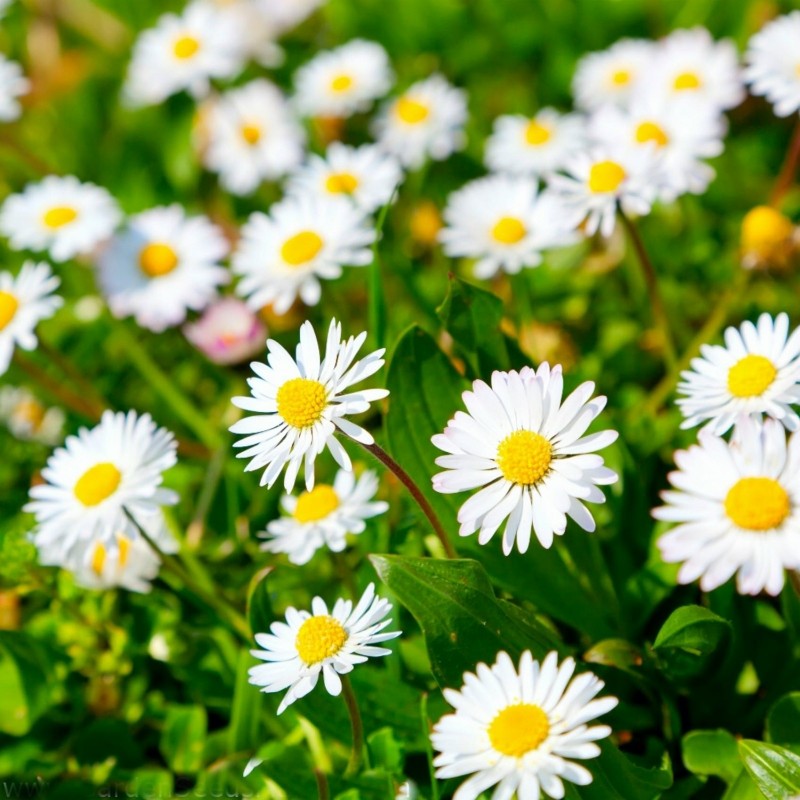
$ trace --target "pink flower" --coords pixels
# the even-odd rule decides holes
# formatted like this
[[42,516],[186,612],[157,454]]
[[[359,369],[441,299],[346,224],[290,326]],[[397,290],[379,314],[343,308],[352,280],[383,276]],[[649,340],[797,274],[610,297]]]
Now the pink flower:
[[187,339],[214,363],[221,364],[235,364],[244,361],[264,349],[267,336],[267,328],[259,318],[241,300],[231,297],[224,297],[208,307],[197,322],[185,325],[183,330]]

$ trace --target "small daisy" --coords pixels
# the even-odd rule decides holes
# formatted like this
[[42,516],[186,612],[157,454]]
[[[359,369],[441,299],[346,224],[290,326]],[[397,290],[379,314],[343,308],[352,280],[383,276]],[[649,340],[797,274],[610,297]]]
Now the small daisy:
[[506,800],[515,795],[521,800],[539,800],[541,794],[553,798],[563,798],[565,794],[564,780],[582,786],[592,783],[592,772],[570,759],[592,759],[601,753],[596,741],[610,736],[611,728],[604,724],[587,727],[587,723],[614,709],[619,701],[611,696],[594,699],[606,684],[589,671],[574,676],[576,664],[571,657],[558,664],[558,653],[550,652],[540,665],[527,650],[521,656],[518,669],[507,653],[501,651],[492,667],[480,662],[475,673],[465,673],[461,690],[444,689],[444,697],[456,712],[443,716],[432,730],[431,742],[439,754],[434,761],[437,778],[446,779],[471,775],[453,795],[454,800],[475,800],[494,785],[493,800]]
[[464,91],[453,87],[440,75],[433,75],[427,79],[414,84],[399,97],[389,102],[382,110],[375,123],[375,131],[378,143],[385,151],[397,157],[404,167],[415,169],[420,167],[429,156],[434,160],[443,160],[464,146],[466,141],[463,128],[467,118],[467,97]]
[[183,329],[184,334],[188,340],[214,363],[226,365],[237,364],[249,359],[262,351],[267,334],[267,328],[257,315],[253,313],[245,303],[235,297],[223,297],[207,307],[197,322],[186,325]]
[[431,438],[434,445],[448,454],[437,458],[435,463],[446,470],[433,477],[433,489],[445,494],[481,489],[462,505],[458,513],[461,537],[477,532],[480,545],[486,544],[506,519],[502,545],[507,556],[516,542],[520,554],[527,551],[533,531],[544,548],[552,546],[554,535],[564,535],[569,515],[584,531],[594,531],[595,523],[584,503],[605,503],[605,496],[596,486],[614,483],[619,478],[595,452],[616,441],[617,431],[605,430],[584,436],[586,429],[605,407],[606,397],[591,398],[595,383],[585,381],[562,402],[563,382],[561,367],[542,363],[537,371],[527,367],[518,372],[493,372],[491,387],[479,379],[462,396],[468,412],[458,411],[442,433]]
[[259,212],[252,214],[242,229],[242,236],[232,262],[234,272],[242,277],[236,289],[255,311],[270,303],[277,314],[286,313],[298,297],[308,306],[317,305],[321,295],[320,279],[330,280],[340,277],[344,266],[364,266],[372,262],[371,246],[376,235],[363,213],[350,202],[340,197],[325,198],[304,194],[284,199],[272,206],[269,215]]
[[63,446],[55,450],[41,474],[45,482],[30,489],[30,500],[24,510],[36,516],[34,541],[42,554],[42,563],[55,564],[78,561],[99,541],[109,546],[120,534],[132,540],[139,538],[139,531],[125,514],[125,508],[163,548],[170,548],[171,539],[166,532],[161,507],[177,503],[176,494],[161,487],[162,473],[176,463],[176,443],[171,433],[155,424],[149,414],[139,415],[133,411],[127,413],[106,411],[97,426],[90,430],[82,428],[77,435],[69,436]]
[[118,317],[134,316],[138,324],[156,332],[184,322],[188,310],[201,310],[216,297],[218,286],[229,281],[229,273],[219,262],[227,255],[228,245],[223,233],[204,216],[188,216],[178,204],[149,210],[131,217],[125,230],[117,235],[99,257],[99,280],[114,315]]
[[745,58],[747,66],[744,71],[744,76],[753,94],[766,97],[769,102],[773,104],[776,114],[781,117],[786,117],[800,110],[800,11],[795,11],[768,23],[756,34],[750,40]]
[[366,471],[357,480],[351,471],[339,470],[332,485],[316,484],[311,491],[306,491],[298,496],[284,495],[281,501],[282,508],[288,515],[268,523],[266,534],[261,535],[268,539],[261,548],[268,552],[288,554],[290,562],[300,565],[306,564],[318,549],[327,546],[333,553],[345,550],[347,534],[361,534],[366,528],[365,520],[380,515],[388,509],[388,503],[373,500],[378,487],[378,478],[374,472]]
[[241,48],[242,60],[253,59],[263,66],[272,67],[282,64],[284,53],[274,40],[277,33],[260,5],[260,0],[194,0],[194,4],[210,4],[219,14],[228,18],[231,25],[236,26]]
[[53,275],[49,265],[42,263],[25,262],[18,275],[14,277],[10,272],[0,272],[0,376],[6,372],[12,359],[15,346],[27,351],[35,350],[38,342],[34,329],[42,320],[50,318],[63,303],[62,298],[53,294],[60,284],[59,279]]
[[340,325],[333,319],[330,324],[324,357],[320,358],[319,346],[311,323],[307,321],[301,327],[295,359],[275,340],[267,340],[267,364],[255,362],[251,365],[257,376],[248,380],[252,396],[232,398],[235,406],[254,413],[230,427],[232,433],[245,434],[245,438],[235,443],[236,448],[248,448],[236,456],[250,459],[246,472],[266,467],[260,483],[271,488],[285,465],[284,489],[291,492],[303,461],[305,468],[305,486],[309,492],[314,486],[314,460],[327,447],[339,465],[346,470],[352,470],[350,458],[335,437],[336,429],[363,444],[372,444],[374,440],[370,433],[345,418],[368,410],[370,403],[389,396],[386,389],[372,389],[348,392],[348,388],[379,371],[384,363],[384,349],[379,349],[356,361],[356,356],[367,336],[366,331],[342,342]]
[[683,562],[677,580],[683,584],[699,580],[703,591],[712,591],[737,573],[737,590],[742,594],[780,594],[784,584],[784,569],[800,569],[800,433],[793,433],[787,442],[786,431],[779,422],[769,419],[762,423],[747,415],[738,418],[730,444],[707,429],[700,432],[697,444],[674,455],[679,470],[671,473],[668,478],[674,489],[661,493],[665,504],[652,512],[655,518],[679,524],[657,542],[663,558],[668,563]]
[[398,162],[375,145],[366,145],[359,147],[350,147],[334,141],[328,148],[325,156],[311,155],[309,162],[290,176],[287,188],[289,194],[298,195],[309,193],[325,197],[336,196],[350,198],[364,213],[369,214],[386,205],[403,179],[403,172]]
[[390,655],[392,650],[377,645],[401,635],[400,631],[384,632],[391,621],[387,616],[393,607],[389,601],[375,596],[374,585],[370,583],[354,609],[352,601],[339,599],[330,611],[322,598],[314,597],[311,612],[287,608],[286,622],[274,622],[270,627],[271,633],[255,633],[255,641],[261,649],[250,651],[253,656],[267,663],[249,669],[250,682],[265,692],[278,692],[288,689],[278,709],[279,715],[291,704],[314,690],[321,673],[326,691],[336,697],[342,692],[341,676],[350,673],[356,664],[364,663],[371,657]]
[[319,53],[307,64],[299,68],[295,75],[295,105],[302,115],[317,117],[348,117],[355,113],[367,111],[376,100],[384,96],[392,86],[393,76],[388,57],[383,47],[377,43],[355,39],[335,49]]
[[73,176],[62,177],[51,175],[37,183],[28,185],[21,193],[8,196],[0,209],[0,232],[9,238],[11,249],[18,250],[48,251],[54,261],[63,262],[77,255],[87,254],[111,235],[122,217],[116,202],[106,190],[91,183],[82,183]]
[[495,175],[472,181],[449,197],[444,216],[447,226],[439,232],[439,238],[448,256],[476,258],[475,275],[480,278],[490,278],[500,270],[514,275],[524,267],[535,267],[541,263],[543,250],[568,245],[577,240],[574,227],[566,227],[564,209],[558,197],[548,192],[538,193],[535,182],[529,178]]
[[47,407],[27,389],[20,387],[5,386],[0,388],[0,419],[7,427],[13,436],[21,440],[38,442],[52,447],[58,444],[62,439],[65,414],[59,407]]
[[228,191],[238,195],[251,194],[263,181],[279,179],[302,163],[305,150],[305,133],[292,114],[288,104],[281,91],[267,80],[259,79],[231,91],[209,102],[203,128],[208,139],[201,155],[205,165],[210,170],[219,174],[221,182]]
[[30,83],[24,76],[22,69],[19,64],[0,54],[0,121],[8,121],[15,120],[20,116],[21,110],[18,98],[28,92],[30,88]]
[[787,429],[796,430],[800,425],[800,418],[791,406],[800,402],[800,329],[796,329],[789,337],[789,316],[782,312],[774,319],[766,312],[760,316],[756,325],[749,321],[743,322],[739,329],[728,327],[724,334],[725,345],[702,345],[701,356],[691,361],[691,370],[682,372],[678,390],[683,396],[676,401],[686,418],[681,427],[690,428],[705,422],[714,434],[721,435],[727,431],[741,414],[766,415],[782,422]]
[[604,51],[587,54],[578,62],[573,81],[573,90],[576,106],[584,110],[596,109],[607,104],[625,106],[641,85],[646,71],[651,68],[656,45],[652,42],[645,40],[623,39]]
[[325,0],[254,0],[260,11],[264,15],[273,31],[279,35],[284,33],[300,24],[318,8],[322,5]]
[[569,159],[584,146],[585,138],[585,123],[578,114],[560,114],[552,108],[544,108],[531,118],[520,115],[504,115],[495,120],[492,133],[486,142],[485,163],[491,171],[535,177],[547,175],[562,168]]

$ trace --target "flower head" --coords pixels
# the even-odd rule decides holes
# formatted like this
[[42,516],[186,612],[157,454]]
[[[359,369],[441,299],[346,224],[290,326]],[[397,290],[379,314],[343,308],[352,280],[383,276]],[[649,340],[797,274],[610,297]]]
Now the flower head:
[[748,269],[787,268],[800,248],[800,229],[787,217],[771,206],[762,205],[751,209],[742,220],[740,251],[743,266]]
[[21,110],[18,98],[26,94],[30,89],[30,83],[24,75],[20,65],[0,54],[0,120],[9,121],[17,119],[20,115]]
[[21,440],[34,441],[51,446],[58,444],[62,440],[65,415],[59,407],[46,407],[38,398],[25,388],[4,385],[0,390],[0,419],[8,428],[12,435]]
[[262,351],[267,333],[266,325],[253,313],[245,303],[233,297],[223,297],[207,307],[198,321],[185,325],[183,331],[187,339],[213,362],[220,364],[238,364]]
[[797,45],[800,40],[800,11],[795,11],[771,21],[750,39],[745,59],[747,64],[744,72],[744,76],[753,94],[764,96],[774,107],[776,115],[786,117],[800,110],[800,50]]

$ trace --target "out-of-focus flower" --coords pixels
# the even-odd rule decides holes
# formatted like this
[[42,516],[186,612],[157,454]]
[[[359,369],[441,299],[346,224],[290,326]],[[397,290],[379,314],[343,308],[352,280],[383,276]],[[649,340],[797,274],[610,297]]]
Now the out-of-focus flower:
[[749,211],[742,220],[740,251],[743,266],[748,269],[787,268],[800,249],[800,230],[785,216],[771,206],[757,206]]
[[277,36],[284,33],[300,24],[325,2],[325,0],[253,0]]
[[510,335],[517,337],[521,350],[530,357],[533,363],[549,362],[561,364],[566,371],[577,363],[579,354],[575,342],[566,330],[557,324],[532,321],[520,326],[517,332],[509,331]]
[[606,50],[588,54],[579,60],[575,73],[572,86],[576,106],[584,110],[593,110],[610,103],[623,106],[627,105],[633,95],[640,87],[647,70],[652,68],[656,47],[655,43],[646,40],[630,39],[622,39]]
[[[10,121],[16,119],[20,116],[21,108],[17,98],[26,94],[30,88],[30,83],[24,75],[20,65],[0,54],[0,121]],[[3,10],[0,9],[0,16]]]
[[745,58],[747,65],[743,74],[753,94],[763,96],[774,106],[775,113],[783,118],[800,110],[800,11],[795,11],[789,14],[773,20],[751,38]]
[[13,0],[0,0],[0,19],[4,16],[6,11],[10,5],[15,1]]
[[21,440],[36,441],[49,446],[54,446],[62,440],[65,413],[58,407],[47,407],[34,395],[23,387],[4,386],[0,388],[0,420],[5,423],[12,435]]
[[411,212],[409,223],[409,228],[413,242],[425,249],[431,249],[438,240],[439,233],[443,225],[442,217],[435,203],[428,200],[423,200],[415,205]]
[[281,63],[283,59],[283,50],[274,42],[277,32],[261,6],[260,0],[194,0],[194,4],[210,4],[221,15],[228,18],[238,31],[243,60],[253,59],[263,66],[272,67]]
[[183,329],[187,339],[214,363],[226,365],[241,363],[262,351],[267,334],[267,327],[252,310],[242,301],[233,297],[223,297],[206,308],[198,322],[185,325]]

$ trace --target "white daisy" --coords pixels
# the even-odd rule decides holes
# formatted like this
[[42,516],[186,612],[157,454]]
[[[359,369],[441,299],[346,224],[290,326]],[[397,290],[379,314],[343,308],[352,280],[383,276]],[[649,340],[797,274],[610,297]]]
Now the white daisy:
[[91,183],[82,183],[75,177],[49,175],[39,182],[27,185],[21,193],[8,196],[0,209],[0,233],[8,237],[12,249],[21,250],[48,251],[54,261],[63,262],[77,255],[86,254],[111,236],[122,216],[116,202],[106,190]]
[[401,635],[400,631],[385,632],[385,628],[393,621],[387,617],[393,606],[389,601],[375,596],[374,585],[370,583],[354,609],[352,601],[339,599],[330,611],[322,597],[312,599],[312,613],[289,607],[286,612],[286,622],[274,622],[270,627],[271,633],[255,633],[255,641],[261,649],[250,651],[253,656],[267,663],[249,669],[250,682],[265,692],[277,692],[288,689],[278,709],[279,715],[291,704],[313,690],[322,674],[326,692],[337,697],[342,691],[341,675],[350,673],[355,665],[366,662],[369,657],[391,655],[391,649],[375,646]]
[[750,39],[745,57],[746,63],[744,77],[754,95],[765,96],[769,102],[773,104],[776,115],[783,117],[788,116],[800,110],[800,11],[796,11],[771,21]]
[[378,143],[385,151],[397,157],[404,167],[415,169],[421,166],[428,157],[434,160],[443,160],[464,146],[466,140],[463,129],[467,118],[467,98],[465,92],[450,85],[445,78],[437,74],[412,85],[399,97],[385,105],[375,122],[374,128]]
[[34,328],[43,320],[50,318],[63,303],[62,298],[53,294],[60,284],[60,280],[53,274],[48,264],[27,261],[16,277],[9,272],[0,272],[0,376],[6,372],[12,359],[15,346],[27,351],[35,350],[38,343]]
[[13,0],[0,0],[0,19],[4,16],[7,9],[12,4]]
[[504,115],[495,120],[492,133],[487,140],[485,151],[485,163],[490,170],[511,174],[537,177],[547,175],[562,168],[569,159],[585,145],[585,123],[578,114],[561,114],[551,108],[544,108],[530,118],[520,115]]
[[725,345],[702,345],[701,356],[690,361],[692,369],[683,372],[677,391],[685,396],[676,401],[686,418],[681,427],[689,428],[704,422],[717,435],[727,432],[741,414],[765,415],[781,421],[788,430],[796,430],[800,425],[800,418],[791,406],[800,402],[800,329],[796,329],[789,337],[789,316],[783,312],[774,319],[765,313],[759,317],[757,326],[749,321],[743,322],[739,329],[728,327],[724,334]]
[[139,325],[158,332],[183,322],[188,310],[201,310],[216,297],[218,286],[229,281],[229,271],[218,263],[227,255],[228,245],[222,231],[204,216],[188,216],[182,207],[175,205],[148,210],[131,217],[125,230],[117,235],[99,257],[99,280],[113,314],[118,317],[134,316]]
[[281,64],[284,55],[282,49],[274,42],[277,32],[262,8],[259,0],[194,0],[194,4],[209,4],[224,16],[231,20],[231,24],[237,28],[243,60],[253,59],[263,66],[272,67]]
[[574,676],[576,664],[571,657],[559,664],[557,652],[550,652],[540,665],[527,650],[521,656],[518,669],[507,653],[501,651],[492,667],[480,662],[475,673],[465,673],[461,690],[444,689],[444,697],[456,712],[443,716],[433,728],[430,741],[439,753],[433,762],[440,780],[471,775],[453,795],[453,800],[474,800],[495,785],[492,800],[507,800],[513,796],[523,800],[539,800],[541,794],[554,798],[565,797],[564,781],[586,786],[592,782],[592,772],[570,759],[592,759],[601,753],[596,741],[610,736],[611,728],[603,724],[587,727],[587,723],[615,708],[619,700],[611,696],[595,699],[606,684],[589,671]]
[[317,117],[348,117],[355,113],[367,111],[376,100],[384,96],[391,88],[394,78],[386,52],[380,44],[359,39],[354,39],[335,49],[318,53],[311,61],[298,69],[295,75],[295,105],[302,115]]
[[458,513],[461,537],[477,532],[480,545],[486,544],[506,519],[502,543],[504,554],[509,555],[515,542],[520,553],[526,553],[533,531],[544,548],[550,548],[554,536],[565,533],[568,515],[585,531],[594,531],[595,523],[584,503],[605,503],[605,496],[596,486],[615,483],[619,476],[604,465],[604,459],[594,452],[614,443],[618,435],[613,429],[582,435],[607,404],[604,396],[591,398],[595,383],[585,381],[562,402],[563,382],[561,367],[543,362],[537,371],[527,367],[518,372],[493,372],[491,386],[478,379],[462,396],[468,412],[458,411],[441,434],[434,435],[431,442],[448,455],[437,457],[436,464],[446,470],[433,477],[433,489],[446,494],[481,489],[462,505]]
[[291,112],[288,104],[282,93],[275,85],[264,79],[258,79],[208,102],[203,131],[207,138],[202,154],[203,162],[208,169],[219,174],[222,185],[233,194],[243,195],[252,192],[265,180],[276,180],[297,167],[303,159],[305,148],[305,133]]
[[21,440],[36,441],[53,447],[61,441],[65,417],[64,411],[57,407],[46,407],[39,399],[26,389],[21,387],[3,386],[0,390],[0,419],[14,436]]
[[30,88],[30,83],[24,75],[20,65],[0,54],[0,120],[5,121],[15,120],[20,116],[21,110],[18,98],[26,94]]
[[357,480],[352,472],[339,469],[332,485],[317,483],[311,491],[306,491],[298,496],[284,495],[281,501],[282,508],[288,515],[272,521],[267,526],[267,532],[261,536],[269,539],[261,546],[264,551],[275,553],[286,553],[292,563],[300,565],[307,563],[318,549],[327,546],[333,553],[345,550],[347,534],[361,534],[366,528],[365,520],[383,514],[388,508],[388,503],[373,500],[378,487],[378,478],[374,472],[366,471]]
[[300,24],[325,2],[325,0],[254,0],[271,27],[278,34],[282,34]]
[[699,579],[703,591],[711,591],[737,574],[737,590],[743,594],[780,594],[784,584],[784,569],[800,569],[800,433],[793,433],[787,442],[786,431],[779,422],[769,419],[762,423],[751,417],[743,416],[738,419],[730,444],[707,429],[700,432],[697,444],[674,455],[679,471],[671,472],[668,479],[675,489],[661,493],[665,504],[652,512],[657,519],[677,523],[676,527],[659,539],[658,546],[665,562],[683,562],[678,577],[679,583],[690,583]]
[[318,304],[321,294],[320,279],[330,280],[340,277],[344,266],[364,266],[372,262],[371,245],[375,239],[375,232],[362,212],[344,198],[303,195],[282,200],[271,207],[269,215],[259,212],[252,214],[242,229],[242,236],[232,261],[233,271],[242,277],[236,289],[255,311],[270,303],[277,314],[284,314],[299,297],[307,306]]
[[350,147],[335,141],[328,148],[324,157],[312,153],[309,162],[290,176],[287,187],[287,193],[295,195],[309,193],[325,197],[336,196],[348,197],[366,214],[372,213],[389,202],[403,179],[402,169],[395,158],[385,153],[377,145],[366,145],[359,147]]
[[119,534],[133,540],[139,538],[139,531],[124,512],[125,508],[165,550],[175,546],[166,532],[161,506],[176,504],[178,498],[174,493],[161,487],[162,473],[176,463],[176,443],[171,433],[155,424],[149,414],[139,415],[133,411],[127,413],[106,411],[97,426],[90,430],[83,427],[77,435],[69,436],[63,446],[54,451],[42,472],[44,483],[30,488],[30,501],[24,508],[36,516],[34,542],[40,550],[43,564],[78,563],[98,541],[110,545]]
[[539,193],[535,182],[530,178],[495,175],[472,181],[449,197],[444,213],[445,227],[438,234],[447,254],[454,257],[466,257],[478,259],[473,270],[478,278],[488,278],[500,271],[515,274],[525,267],[535,267],[541,263],[543,250],[568,245],[577,240],[574,227],[566,227],[564,208],[559,198],[550,192]]
[[238,448],[247,448],[236,457],[251,459],[245,471],[265,468],[260,485],[272,486],[286,465],[284,488],[289,493],[292,489],[301,466],[305,461],[305,487],[310,491],[314,486],[314,460],[327,447],[339,465],[346,470],[353,469],[349,457],[334,435],[337,428],[346,435],[364,444],[371,444],[375,441],[369,433],[345,417],[365,412],[371,403],[388,396],[387,389],[375,389],[347,392],[350,387],[377,372],[384,364],[384,349],[379,349],[356,361],[356,356],[367,336],[365,332],[341,342],[341,327],[334,318],[330,324],[324,357],[320,357],[319,345],[311,323],[307,321],[301,327],[295,359],[275,340],[267,340],[267,364],[255,362],[251,365],[257,377],[248,379],[252,397],[235,397],[232,402],[240,408],[255,413],[234,424],[229,430],[246,436],[233,445]]

